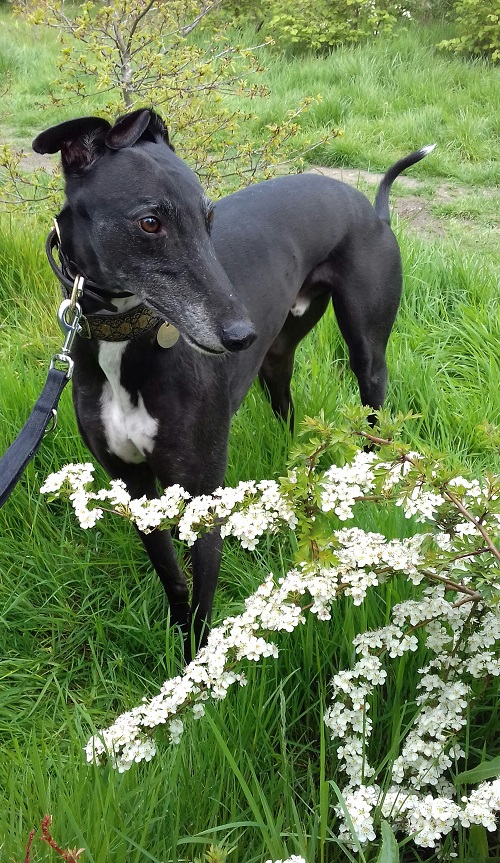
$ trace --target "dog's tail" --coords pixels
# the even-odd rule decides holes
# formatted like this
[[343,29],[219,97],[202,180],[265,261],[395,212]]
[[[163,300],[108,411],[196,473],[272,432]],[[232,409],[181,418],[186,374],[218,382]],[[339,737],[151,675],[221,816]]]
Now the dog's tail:
[[379,218],[390,225],[389,195],[391,187],[393,183],[400,173],[421,160],[426,156],[433,151],[436,145],[434,144],[423,147],[400,160],[387,170],[379,186],[375,199],[374,208]]

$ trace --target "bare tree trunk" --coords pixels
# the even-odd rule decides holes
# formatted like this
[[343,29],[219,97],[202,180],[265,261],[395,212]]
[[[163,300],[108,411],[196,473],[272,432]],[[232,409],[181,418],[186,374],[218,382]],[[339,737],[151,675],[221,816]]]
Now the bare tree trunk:
[[134,89],[132,85],[133,79],[133,70],[130,49],[125,42],[119,28],[116,22],[113,22],[113,29],[115,41],[119,54],[120,60],[120,87],[125,107],[128,111],[133,105],[133,95]]

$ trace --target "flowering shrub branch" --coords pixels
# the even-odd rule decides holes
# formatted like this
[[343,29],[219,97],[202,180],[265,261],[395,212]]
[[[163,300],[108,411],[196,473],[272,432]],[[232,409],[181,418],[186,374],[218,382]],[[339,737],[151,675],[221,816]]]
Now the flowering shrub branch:
[[[154,728],[167,727],[171,744],[180,742],[186,716],[202,717],[206,700],[223,700],[232,684],[246,684],[243,662],[279,654],[271,633],[292,631],[305,622],[306,612],[329,621],[339,595],[347,595],[359,606],[371,588],[396,575],[403,575],[415,586],[421,585],[418,598],[394,605],[388,626],[358,634],[353,643],[358,657],[352,667],[338,672],[332,680],[332,701],[324,716],[346,779],[343,794],[348,820],[339,806],[339,837],[356,845],[375,840],[381,817],[413,837],[417,845],[431,847],[453,829],[477,824],[494,831],[500,806],[500,779],[484,782],[467,796],[461,796],[450,781],[451,772],[465,755],[461,739],[478,683],[500,676],[499,538],[500,534],[500,477],[491,475],[480,480],[454,476],[434,455],[417,453],[397,439],[405,417],[391,424],[381,413],[378,435],[374,435],[362,410],[351,412],[343,429],[334,428],[322,420],[307,420],[304,436],[292,455],[287,475],[278,481],[242,482],[236,488],[216,489],[213,494],[192,499],[180,486],[169,487],[157,500],[131,500],[122,482],[114,481],[107,490],[91,491],[92,465],[69,465],[49,477],[41,491],[60,497],[68,496],[82,527],[93,527],[107,510],[135,522],[141,530],[178,527],[179,536],[190,545],[204,532],[217,529],[251,551],[265,533],[295,532],[297,552],[292,568],[281,578],[269,573],[236,617],[228,617],[210,633],[207,644],[179,676],[165,682],[158,695],[119,717],[114,724],[95,735],[86,746],[87,759],[102,764],[108,761],[121,772],[155,754]],[[417,633],[421,633],[429,659],[419,671],[416,714],[402,740],[399,752],[381,777],[369,760],[371,732],[370,705],[376,687],[385,685],[387,661],[418,649]],[[340,523],[354,520],[357,506],[399,507],[415,528],[410,538],[394,539]],[[359,438],[373,446],[368,452],[359,447]]]
[[56,206],[60,197],[60,179],[59,172],[50,173],[41,168],[29,171],[23,167],[23,161],[26,154],[23,150],[13,150],[9,145],[3,144],[0,148],[0,205],[5,204],[9,209],[19,207],[31,209],[41,205],[46,206]]

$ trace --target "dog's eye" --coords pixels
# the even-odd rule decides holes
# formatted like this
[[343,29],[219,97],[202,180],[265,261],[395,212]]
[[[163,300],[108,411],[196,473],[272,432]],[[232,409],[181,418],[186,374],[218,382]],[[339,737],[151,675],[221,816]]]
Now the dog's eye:
[[158,233],[161,227],[160,221],[156,218],[152,216],[148,216],[139,220],[138,224],[139,224],[142,230],[148,233]]

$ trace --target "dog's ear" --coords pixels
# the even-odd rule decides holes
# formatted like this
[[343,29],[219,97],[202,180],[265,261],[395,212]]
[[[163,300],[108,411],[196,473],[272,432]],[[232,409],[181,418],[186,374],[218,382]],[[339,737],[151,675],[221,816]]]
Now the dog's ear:
[[156,142],[163,141],[169,146],[171,150],[174,150],[169,138],[167,127],[164,121],[157,113],[150,109],[150,122],[147,129],[147,133],[150,133]]
[[116,122],[114,126],[109,130],[106,136],[106,145],[111,149],[117,150],[132,146],[139,140],[149,125],[150,119],[150,113],[149,109],[139,109],[131,113],[121,116]]
[[160,116],[150,109],[139,109],[131,113],[120,117],[106,136],[106,144],[109,148],[118,150],[127,147],[132,146],[140,140],[147,140],[155,143],[164,142],[172,149],[169,139],[167,128]]
[[104,137],[110,126],[109,122],[101,118],[95,117],[86,117],[67,121],[52,127],[38,135],[32,143],[32,147],[35,152],[42,154],[53,153],[61,150],[62,163],[65,171],[78,173],[85,170],[101,155],[104,145]]

